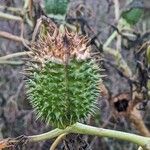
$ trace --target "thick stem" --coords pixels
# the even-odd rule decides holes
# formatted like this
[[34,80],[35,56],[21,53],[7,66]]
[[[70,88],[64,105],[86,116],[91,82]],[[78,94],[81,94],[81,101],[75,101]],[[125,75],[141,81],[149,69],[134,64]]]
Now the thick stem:
[[73,125],[68,127],[65,129],[56,129],[52,131],[39,135],[29,136],[28,138],[30,143],[31,142],[36,142],[45,140],[57,137],[58,136],[65,133],[75,133],[89,135],[94,135],[99,137],[103,137],[114,138],[120,140],[131,142],[140,146],[142,146],[142,148],[146,150],[150,150],[150,138],[148,137],[141,136],[134,134],[124,132],[120,131],[118,131],[107,129],[100,128],[94,127],[88,125],[80,124],[82,123],[77,123]]
[[126,141],[131,142],[138,145],[143,147],[144,149],[149,150],[150,150],[150,138],[137,135],[129,133],[127,133],[119,131],[112,130],[100,128],[94,127],[87,125],[86,125],[79,123],[75,123],[77,124],[73,125],[70,131],[73,133],[78,133],[82,134],[93,135],[101,137],[116,138],[114,139],[122,140]]
[[59,128],[55,129],[49,132],[38,135],[28,136],[29,142],[36,142],[50,139],[54,138],[66,132],[64,131],[66,130],[58,129]]

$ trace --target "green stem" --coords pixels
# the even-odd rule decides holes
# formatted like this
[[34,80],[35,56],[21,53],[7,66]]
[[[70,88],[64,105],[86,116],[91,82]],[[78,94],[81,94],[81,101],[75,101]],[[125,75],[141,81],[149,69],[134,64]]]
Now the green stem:
[[128,133],[120,131],[113,130],[100,128],[94,127],[88,125],[80,124],[82,123],[77,123],[64,129],[58,129],[58,128],[49,132],[39,135],[30,136],[28,137],[30,142],[36,142],[45,140],[57,137],[58,136],[65,133],[75,133],[89,135],[94,135],[100,137],[114,138],[120,140],[131,142],[140,146],[142,146],[142,148],[146,150],[150,150],[150,138],[130,133]]
[[114,31],[104,44],[103,46],[104,50],[107,46],[109,46],[112,41],[117,35],[118,34],[117,31]]
[[58,129],[59,128],[55,129],[49,132],[38,135],[28,136],[29,142],[36,142],[50,139],[54,138],[66,132],[64,131],[66,130]]
[[76,123],[76,124],[72,126],[71,132],[76,133],[82,134],[93,135],[97,136],[102,137],[114,138],[120,140],[131,142],[138,145],[143,147],[144,148],[149,150],[150,149],[149,145],[150,143],[150,139],[149,137],[145,137],[134,134],[124,132],[120,131],[118,131],[107,129],[100,128],[94,127],[87,125],[82,124],[80,123]]

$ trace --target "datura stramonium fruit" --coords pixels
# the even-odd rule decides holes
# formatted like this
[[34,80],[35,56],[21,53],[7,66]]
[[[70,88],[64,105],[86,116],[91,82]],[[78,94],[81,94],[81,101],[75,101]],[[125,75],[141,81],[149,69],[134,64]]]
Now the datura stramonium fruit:
[[42,25],[39,36],[38,40],[32,44],[33,55],[29,57],[31,57],[33,61],[30,64],[30,76],[27,80],[26,87],[27,85],[27,93],[31,103],[38,117],[45,121],[49,124],[59,128],[64,128],[77,122],[85,120],[88,116],[94,113],[96,108],[96,101],[99,95],[99,85],[101,82],[100,70],[95,61],[91,56],[89,41],[87,37],[76,34],[77,33],[70,32],[64,27],[60,26],[59,28],[52,22],[47,25]]

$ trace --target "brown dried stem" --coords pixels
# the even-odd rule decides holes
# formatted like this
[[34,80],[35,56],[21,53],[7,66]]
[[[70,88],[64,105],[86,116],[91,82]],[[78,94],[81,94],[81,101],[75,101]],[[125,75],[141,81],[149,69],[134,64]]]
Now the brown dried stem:
[[145,125],[142,117],[140,113],[137,109],[138,108],[133,108],[135,109],[131,111],[129,115],[129,118],[134,125],[135,128],[139,131],[141,135],[148,137],[150,137],[150,133],[146,126]]
[[18,42],[22,42],[23,40],[27,43],[29,43],[27,40],[23,39],[20,37],[12,34],[4,31],[0,31],[0,37],[1,37],[11,40]]
[[56,139],[50,148],[50,150],[55,150],[59,143],[66,137],[67,133],[64,133],[62,134],[56,138]]
[[145,136],[150,137],[150,133],[147,127],[146,127],[142,117],[141,112],[137,109],[137,105],[141,102],[142,102],[143,98],[143,95],[141,93],[137,93],[136,91],[134,92],[133,93],[131,104],[129,109],[128,110],[128,114],[129,118],[134,125],[136,129],[140,132],[141,135]]

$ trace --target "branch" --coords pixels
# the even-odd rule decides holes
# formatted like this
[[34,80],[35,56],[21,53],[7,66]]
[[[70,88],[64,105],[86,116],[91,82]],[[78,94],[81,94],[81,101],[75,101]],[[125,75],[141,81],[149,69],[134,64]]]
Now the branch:
[[13,35],[10,33],[4,31],[0,31],[0,37],[7,38],[5,39],[13,40],[17,42],[22,42],[23,40],[27,43],[29,43],[27,40],[23,39],[22,38],[15,35]]
[[21,37],[14,35],[10,33],[4,31],[0,31],[0,37],[1,37],[11,40],[18,42],[21,42],[27,49],[31,50],[32,49],[28,46],[29,42],[29,41],[23,38],[23,32],[21,33]]
[[9,20],[22,21],[22,18],[20,17],[9,14],[1,12],[0,13],[0,18]]
[[123,58],[120,52],[108,47],[104,47],[103,49],[105,53],[107,53],[113,56],[114,56],[116,63],[116,64],[120,71],[122,71],[123,75],[131,79],[132,77],[132,72],[127,63]]
[[38,135],[30,136],[28,138],[29,142],[37,142],[54,138],[62,134],[74,133],[88,135],[94,135],[99,137],[103,137],[114,138],[120,140],[131,142],[138,145],[138,146],[142,146],[145,150],[150,150],[150,138],[133,134],[120,131],[118,131],[107,129],[100,128],[94,127],[88,125],[80,124],[82,123],[77,123],[73,125],[72,125],[63,130],[64,129],[56,129],[46,133]]
[[[114,0],[115,14],[115,20],[118,21],[119,21],[120,13],[120,7],[119,0]],[[116,47],[117,51],[120,51],[121,49],[121,35],[118,34],[117,36]],[[118,26],[119,28],[119,23]]]
[[29,142],[37,142],[50,139],[54,138],[60,135],[65,133],[65,130],[61,129],[57,129],[59,128],[55,129],[49,132],[42,134],[38,135],[28,136]]
[[0,64],[4,64],[15,65],[22,65],[26,62],[22,61],[10,61],[4,60],[0,60]]
[[[75,123],[75,124],[64,129],[58,129],[58,128],[46,133],[38,135],[28,136],[24,136],[18,137],[20,138],[15,138],[15,145],[18,143],[16,142],[20,143],[20,141],[23,141],[22,144],[29,142],[37,142],[46,140],[54,138],[59,136],[63,134],[67,134],[72,133],[88,135],[94,135],[100,137],[114,138],[120,140],[131,142],[140,146],[145,150],[150,150],[150,138],[130,133],[128,133],[120,131],[113,130],[100,128],[95,127],[79,123]],[[3,139],[0,143],[3,143],[3,141],[8,141],[5,139]],[[9,139],[9,143],[12,141],[14,141],[14,139]],[[5,143],[5,145],[8,145],[8,143]],[[18,142],[17,140],[18,139]]]
[[104,49],[108,47],[112,41],[117,35],[117,31],[114,31],[106,41],[103,46]]
[[9,7],[1,5],[0,8],[1,9],[5,9],[9,11],[14,12],[21,13],[22,9],[21,11],[21,8]]
[[9,54],[5,56],[0,57],[0,60],[7,60],[8,59],[17,57],[22,56],[29,55],[33,53],[31,52],[16,52],[18,53]]
[[58,144],[66,137],[67,133],[63,133],[65,134],[62,134],[59,136],[57,138],[53,143],[50,148],[50,150],[55,150]]
[[19,53],[15,53],[0,57],[0,64],[4,64],[17,65],[21,65],[25,63],[24,61],[18,61],[20,60],[16,61],[8,60],[9,59],[21,56],[28,55],[32,54],[32,52],[17,52]]
[[120,16],[120,7],[119,0],[113,0],[115,9],[115,17],[116,21],[118,21]]
[[118,131],[107,129],[100,128],[94,127],[87,125],[86,125],[79,123],[75,123],[77,124],[74,124],[70,130],[71,132],[69,133],[77,133],[82,134],[93,135],[97,136],[102,137],[114,138],[120,140],[131,142],[140,146],[142,146],[142,148],[146,150],[150,150],[150,138],[141,136],[134,134]]

